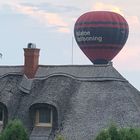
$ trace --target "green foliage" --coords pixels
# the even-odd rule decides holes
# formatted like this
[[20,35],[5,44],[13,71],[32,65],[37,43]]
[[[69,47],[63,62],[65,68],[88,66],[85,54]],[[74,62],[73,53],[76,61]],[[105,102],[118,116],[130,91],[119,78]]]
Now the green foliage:
[[14,121],[10,121],[7,125],[6,127],[1,134],[0,139],[1,140],[29,140],[28,136],[24,127],[22,123],[18,120],[12,120]]
[[119,133],[120,131],[120,134],[121,140],[123,139],[124,140],[140,140],[140,129],[136,128],[122,128],[124,129],[120,129]]
[[102,130],[98,136],[97,136],[95,140],[111,140],[111,138],[108,131],[104,130]]
[[56,135],[56,140],[65,140],[63,136],[62,135],[58,135],[57,137]]
[[111,124],[108,130],[111,140],[120,140],[120,136],[116,126],[114,125],[116,124]]
[[103,130],[99,133],[95,139],[96,140],[140,140],[140,129],[138,128],[118,128],[113,124],[108,128],[109,129]]

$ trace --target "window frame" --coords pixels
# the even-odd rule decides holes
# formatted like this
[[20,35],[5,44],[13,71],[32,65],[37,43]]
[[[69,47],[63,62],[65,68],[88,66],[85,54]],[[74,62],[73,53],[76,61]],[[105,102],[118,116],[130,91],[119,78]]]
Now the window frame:
[[3,125],[4,123],[4,110],[1,106],[0,108],[2,111],[2,120],[0,120],[0,125]]
[[[51,111],[49,115],[51,115],[50,118],[51,118],[50,123],[40,123],[39,121],[40,109],[43,109],[41,108],[39,109],[36,109],[35,116],[35,126],[40,127],[52,127],[53,119],[53,112],[52,108],[50,108],[48,109],[51,109]],[[47,111],[48,108],[42,108],[45,110],[46,109]],[[46,111],[46,113],[47,113],[47,112]]]

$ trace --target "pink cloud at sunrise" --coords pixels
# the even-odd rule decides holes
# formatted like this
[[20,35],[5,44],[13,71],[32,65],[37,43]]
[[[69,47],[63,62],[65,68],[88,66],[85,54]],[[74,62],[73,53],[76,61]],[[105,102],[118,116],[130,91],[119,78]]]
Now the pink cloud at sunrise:
[[100,10],[105,11],[110,11],[118,13],[122,15],[123,15],[123,13],[120,7],[113,5],[100,2],[95,3],[92,7],[91,10],[100,11]]
[[122,70],[123,69],[127,70],[130,69],[128,70],[132,69],[131,70],[135,68],[137,68],[137,70],[140,70],[140,62],[139,64],[140,56],[140,47],[138,46],[134,46],[128,47],[130,46],[125,46],[120,52],[114,59],[113,62],[114,60],[115,64],[120,66]]
[[139,20],[138,16],[126,16],[127,21],[129,25],[132,29],[135,28],[136,28],[140,27],[140,18]]
[[38,22],[44,25],[45,26],[57,26],[58,30],[57,31],[65,33],[69,33],[70,31],[68,27],[68,25],[62,18],[62,17],[55,13],[45,12],[43,10],[39,10],[37,7],[25,6],[18,4],[14,5],[16,4],[12,5],[12,9],[17,12],[23,14],[24,14],[34,19]]

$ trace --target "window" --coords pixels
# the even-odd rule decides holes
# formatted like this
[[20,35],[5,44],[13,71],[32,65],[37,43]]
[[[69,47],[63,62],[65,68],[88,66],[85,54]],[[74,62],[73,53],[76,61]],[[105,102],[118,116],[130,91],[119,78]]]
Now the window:
[[4,114],[3,110],[0,106],[0,124],[3,124]]
[[52,117],[53,119],[52,109],[50,108],[39,108],[41,109],[37,109],[36,112],[36,126],[53,127],[52,126]]

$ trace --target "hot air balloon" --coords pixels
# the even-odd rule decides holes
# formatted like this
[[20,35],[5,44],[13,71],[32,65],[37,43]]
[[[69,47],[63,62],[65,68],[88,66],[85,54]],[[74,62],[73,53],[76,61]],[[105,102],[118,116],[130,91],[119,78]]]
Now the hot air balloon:
[[123,47],[128,37],[129,29],[128,25],[126,21],[120,14],[112,12],[106,11],[91,11],[93,12],[88,12],[80,16],[76,22],[74,28],[74,34],[76,41],[80,48],[84,53],[91,61],[92,63],[97,64],[106,64],[114,58],[119,52]]

